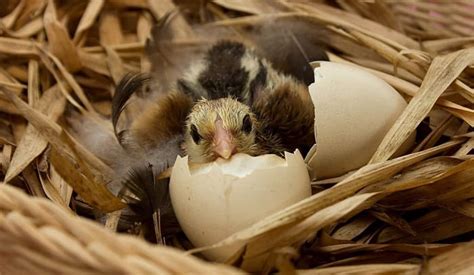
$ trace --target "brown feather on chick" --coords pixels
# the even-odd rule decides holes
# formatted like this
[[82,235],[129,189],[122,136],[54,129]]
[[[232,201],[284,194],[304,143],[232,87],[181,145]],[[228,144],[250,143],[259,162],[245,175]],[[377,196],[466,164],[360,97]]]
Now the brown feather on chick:
[[136,92],[144,88],[144,85],[148,85],[149,77],[143,74],[127,74],[119,83],[116,89],[112,102],[112,122],[115,134],[120,144],[130,151],[145,151],[156,148],[162,145],[171,139],[183,134],[185,122],[193,103],[190,97],[179,91],[174,91],[156,100],[152,100],[141,114],[137,116],[128,129],[120,131],[117,130],[117,125],[121,114],[125,108],[132,95]]
[[183,134],[185,122],[189,113],[190,113],[193,103],[190,97],[178,91],[174,91],[162,97],[157,101],[151,103],[145,110],[142,115],[137,118],[132,124],[129,130],[129,138],[133,139],[133,141],[139,144],[146,150],[158,146],[172,138]]
[[254,103],[253,110],[260,123],[259,132],[257,136],[257,141],[260,147],[261,151],[281,155],[286,151],[292,152],[298,148],[305,155],[315,142],[314,135],[314,108],[305,85],[289,83],[279,87],[270,95],[264,96]]

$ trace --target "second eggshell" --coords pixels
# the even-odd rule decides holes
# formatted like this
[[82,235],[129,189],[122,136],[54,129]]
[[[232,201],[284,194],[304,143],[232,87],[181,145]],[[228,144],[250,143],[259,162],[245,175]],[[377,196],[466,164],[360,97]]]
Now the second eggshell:
[[[311,176],[318,179],[338,176],[367,164],[388,131],[405,108],[407,104],[401,95],[387,83],[374,75],[355,66],[329,62],[316,62],[315,75],[315,82],[308,87],[315,109],[315,128],[316,146],[307,156],[308,163],[311,168]],[[402,153],[414,143],[415,135],[412,135],[397,153]]]
[[[254,157],[244,154],[236,154],[229,160],[218,159],[214,162],[196,167],[189,167],[187,157],[178,157],[173,168],[170,181],[170,194],[174,210],[181,226],[186,235],[196,247],[208,246],[214,244],[239,231],[248,227],[266,217],[311,195],[310,181],[306,165],[300,153],[297,150],[294,154],[286,153],[284,159],[275,155],[265,155]],[[241,247],[237,245],[208,251],[203,253],[207,258],[217,261],[223,261],[234,254]]]

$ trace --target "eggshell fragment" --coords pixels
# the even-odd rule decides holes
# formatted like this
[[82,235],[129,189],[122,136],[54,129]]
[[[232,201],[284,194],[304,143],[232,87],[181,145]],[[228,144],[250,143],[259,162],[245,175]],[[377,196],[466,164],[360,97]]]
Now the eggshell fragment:
[[[310,173],[313,178],[326,178],[339,176],[347,172],[361,167],[367,163],[375,152],[385,135],[405,108],[407,104],[401,95],[383,80],[368,72],[354,66],[330,62],[317,62],[317,66],[314,71],[316,81],[309,86],[310,93],[315,109],[315,126],[316,148],[312,149],[306,158],[311,169]],[[412,135],[398,153],[402,153],[414,143],[415,135]]]
[[[188,157],[178,157],[173,168],[170,181],[170,194],[174,210],[181,226],[186,235],[196,247],[208,246],[218,242],[232,234],[249,226],[265,217],[297,202],[311,195],[310,181],[306,165],[300,153],[296,150],[295,154],[285,153],[286,160],[275,155],[266,155],[254,157],[244,154],[236,154],[229,160],[220,159],[216,161],[191,170],[188,165]],[[217,261],[223,261],[234,254],[241,247],[237,245],[209,251],[203,254],[210,259]]]

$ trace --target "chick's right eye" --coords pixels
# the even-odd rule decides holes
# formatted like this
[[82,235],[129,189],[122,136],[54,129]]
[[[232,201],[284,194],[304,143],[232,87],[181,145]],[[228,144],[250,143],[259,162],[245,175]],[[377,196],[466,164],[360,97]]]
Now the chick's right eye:
[[191,136],[193,140],[196,144],[201,140],[201,136],[199,134],[196,126],[195,125],[191,125]]

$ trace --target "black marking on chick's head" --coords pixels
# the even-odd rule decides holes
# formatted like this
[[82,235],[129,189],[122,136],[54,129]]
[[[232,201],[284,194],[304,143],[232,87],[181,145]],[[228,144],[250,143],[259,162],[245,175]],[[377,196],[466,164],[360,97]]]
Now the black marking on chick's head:
[[203,88],[207,91],[209,99],[216,99],[229,96],[236,98],[240,101],[244,101],[243,94],[249,78],[249,74],[241,65],[241,60],[247,48],[241,43],[229,41],[222,41],[219,42],[209,50],[206,56],[206,61],[208,62],[208,66],[205,71],[202,72],[198,79],[199,82]]

